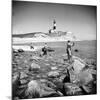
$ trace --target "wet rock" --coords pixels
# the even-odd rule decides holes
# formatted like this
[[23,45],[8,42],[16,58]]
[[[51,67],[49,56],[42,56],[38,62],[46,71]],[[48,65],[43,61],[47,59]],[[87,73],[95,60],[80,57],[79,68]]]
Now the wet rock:
[[59,76],[59,72],[55,71],[50,71],[52,72],[48,72],[48,77],[55,78]]
[[41,68],[38,64],[34,63],[32,63],[29,69],[29,71],[37,71]]

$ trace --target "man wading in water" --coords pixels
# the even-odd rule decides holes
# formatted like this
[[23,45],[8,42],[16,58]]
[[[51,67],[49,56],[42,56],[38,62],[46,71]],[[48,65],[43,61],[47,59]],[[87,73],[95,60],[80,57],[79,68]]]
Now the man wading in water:
[[42,53],[43,57],[45,54],[47,57],[47,53],[48,49],[47,50],[48,47],[46,42],[45,45],[42,49],[43,55]]
[[69,40],[68,39],[66,51],[67,52],[68,60],[70,63],[72,60],[72,54],[71,47],[74,46],[74,42],[72,42]]

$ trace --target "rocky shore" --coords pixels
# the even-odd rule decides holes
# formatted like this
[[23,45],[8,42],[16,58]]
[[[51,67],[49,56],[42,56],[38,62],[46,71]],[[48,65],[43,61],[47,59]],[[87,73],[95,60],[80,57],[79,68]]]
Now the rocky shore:
[[76,56],[73,56],[73,62],[71,63],[69,63],[67,59],[67,55],[65,54],[57,56],[56,54],[56,57],[53,53],[46,56],[40,56],[39,52],[15,51],[14,49],[12,52],[12,96],[13,100],[20,99],[40,98],[49,97],[69,96],[79,95],[96,94],[96,61],[92,60],[91,61],[87,59],[83,60]]

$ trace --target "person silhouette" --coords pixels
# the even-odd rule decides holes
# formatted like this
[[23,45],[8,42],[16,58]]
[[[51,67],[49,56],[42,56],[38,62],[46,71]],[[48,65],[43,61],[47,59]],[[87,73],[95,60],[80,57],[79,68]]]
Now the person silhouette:
[[48,48],[47,43],[45,43],[45,45],[42,49],[43,55],[42,53],[43,57],[45,55],[47,55],[47,46]]
[[69,62],[71,62],[72,58],[72,50],[71,49],[73,45],[74,47],[74,42],[72,42],[69,40],[68,39],[67,46],[66,50]]

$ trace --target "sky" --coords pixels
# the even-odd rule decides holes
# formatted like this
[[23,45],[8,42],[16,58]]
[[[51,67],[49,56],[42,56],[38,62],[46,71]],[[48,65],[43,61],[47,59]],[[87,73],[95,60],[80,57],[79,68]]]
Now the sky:
[[69,31],[73,33],[78,39],[83,40],[95,40],[96,38],[96,33],[97,25],[96,27],[97,21],[96,10],[96,6],[92,6],[74,5],[65,4],[49,3],[33,2],[17,1],[13,1],[12,6],[12,34],[22,34],[34,32],[48,32],[49,29],[52,29],[53,23],[54,18],[56,20],[57,30],[58,31]]

